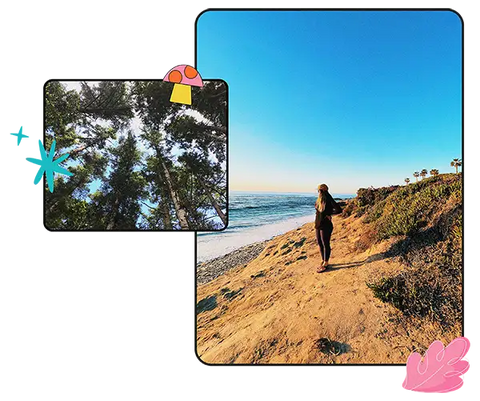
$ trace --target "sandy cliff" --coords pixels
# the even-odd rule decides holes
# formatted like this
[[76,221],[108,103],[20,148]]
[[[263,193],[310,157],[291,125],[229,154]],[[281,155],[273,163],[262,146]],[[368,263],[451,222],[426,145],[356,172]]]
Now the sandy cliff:
[[268,364],[273,363],[405,363],[408,356],[413,350],[424,351],[435,338],[447,343],[460,334],[460,326],[446,327],[434,321],[405,316],[397,308],[376,298],[366,283],[397,274],[406,268],[400,260],[386,253],[399,237],[375,242],[365,250],[362,243],[367,235],[364,217],[351,217],[335,216],[332,243],[331,269],[323,273],[315,273],[321,260],[316,242],[313,222],[270,240],[260,255],[246,265],[239,266],[197,288],[197,352],[202,361],[213,364],[224,363]]

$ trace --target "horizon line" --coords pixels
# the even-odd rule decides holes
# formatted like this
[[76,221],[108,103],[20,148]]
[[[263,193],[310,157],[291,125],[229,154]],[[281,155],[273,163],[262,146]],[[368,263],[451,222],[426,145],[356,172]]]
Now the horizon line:
[[[315,191],[285,191],[265,190],[246,190],[230,189],[229,192],[247,192],[254,193],[252,192],[267,193],[283,193],[302,194],[308,194],[312,193],[315,194]],[[354,195],[357,193],[345,192],[332,192],[333,194],[350,195]]]

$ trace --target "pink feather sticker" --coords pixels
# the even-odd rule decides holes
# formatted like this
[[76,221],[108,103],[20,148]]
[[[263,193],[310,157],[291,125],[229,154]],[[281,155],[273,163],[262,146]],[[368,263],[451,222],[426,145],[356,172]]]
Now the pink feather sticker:
[[464,337],[458,337],[451,342],[445,349],[441,341],[435,341],[430,345],[423,358],[419,353],[415,352],[410,355],[407,361],[407,375],[402,386],[408,390],[423,392],[450,392],[458,389],[463,385],[463,381],[461,377],[469,368],[469,363],[462,359],[466,354],[470,346],[469,340]]

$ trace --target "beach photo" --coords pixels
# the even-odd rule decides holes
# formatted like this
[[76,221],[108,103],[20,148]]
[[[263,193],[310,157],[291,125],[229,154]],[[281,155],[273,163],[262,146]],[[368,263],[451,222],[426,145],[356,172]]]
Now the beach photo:
[[220,232],[196,232],[196,354],[203,363],[217,365],[314,365],[318,364],[403,365],[412,352],[424,353],[435,339],[447,344],[463,334],[463,25],[459,15],[450,10],[343,11],[327,10],[207,10],[198,17],[196,25],[196,66],[210,76],[221,76],[229,84],[229,220],[227,229]]
[[[216,80],[203,81],[203,87],[183,85],[159,80],[65,81],[50,80],[45,84],[44,137],[45,149],[51,149],[63,158],[64,172],[45,182],[44,209],[44,225],[50,231],[157,231],[194,230],[217,231],[225,229],[228,220],[227,203],[227,148],[228,88],[224,81]],[[188,105],[171,101],[179,86],[192,104]],[[191,67],[190,74],[198,73]]]

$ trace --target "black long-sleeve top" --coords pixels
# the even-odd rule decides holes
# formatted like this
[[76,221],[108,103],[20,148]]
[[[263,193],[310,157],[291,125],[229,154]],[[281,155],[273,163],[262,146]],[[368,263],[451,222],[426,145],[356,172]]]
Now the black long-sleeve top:
[[332,224],[330,219],[326,216],[330,216],[334,214],[338,214],[342,212],[342,209],[329,193],[327,191],[327,197],[325,209],[323,212],[319,212],[316,208],[315,228],[321,228],[328,224]]

